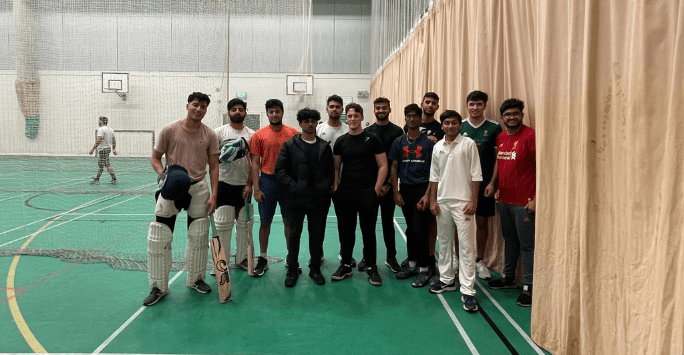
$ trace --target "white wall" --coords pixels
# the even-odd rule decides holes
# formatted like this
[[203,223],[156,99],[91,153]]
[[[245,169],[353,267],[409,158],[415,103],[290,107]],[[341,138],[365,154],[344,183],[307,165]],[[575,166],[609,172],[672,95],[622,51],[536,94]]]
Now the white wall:
[[[115,94],[101,92],[101,72],[41,72],[41,104],[40,127],[38,135],[32,139],[25,137],[25,121],[18,104],[14,84],[17,74],[13,71],[0,71],[0,120],[3,124],[0,133],[0,154],[23,155],[55,155],[59,156],[86,155],[94,143],[94,134],[99,116],[107,116],[114,130],[152,130],[158,133],[165,124],[185,117],[187,97],[192,91],[200,91],[211,95],[212,100],[204,122],[212,128],[222,124],[227,102],[238,92],[247,92],[248,113],[262,113],[262,126],[267,124],[264,104],[267,99],[276,98],[283,101],[285,108],[284,123],[299,129],[296,120],[296,110],[306,106],[319,110],[325,120],[325,100],[330,95],[351,96],[363,107],[368,121],[372,119],[370,99],[357,99],[357,91],[370,91],[370,76],[353,74],[314,74],[314,94],[303,98],[286,95],[286,75],[281,73],[271,74],[231,74],[229,88],[226,90],[226,79],[219,73],[187,73],[165,72],[161,73],[131,72],[129,78],[129,92],[125,101]],[[124,149],[125,142],[118,140],[121,151],[131,155],[145,154]]]

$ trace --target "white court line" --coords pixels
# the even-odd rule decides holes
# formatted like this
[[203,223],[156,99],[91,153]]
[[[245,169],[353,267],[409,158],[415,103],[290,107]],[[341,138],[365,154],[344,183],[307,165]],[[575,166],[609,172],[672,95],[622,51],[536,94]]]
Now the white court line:
[[[94,204],[101,202],[105,200],[111,199],[122,196],[124,195],[122,194],[118,195],[110,196],[104,196],[85,203],[77,207],[65,212],[60,213],[51,217],[46,218],[29,223],[4,232],[0,232],[0,235],[22,228],[70,213],[71,212],[82,208],[89,207]],[[138,195],[133,197],[115,204],[107,206],[86,214],[84,214],[70,220],[62,222],[58,224],[45,229],[48,230],[72,221],[95,213],[103,210],[131,200],[139,197],[142,195]],[[24,240],[32,235],[33,233],[2,244],[0,244],[0,248],[18,241]],[[143,185],[135,189],[142,189],[156,184],[152,184],[150,185]]]
[[[141,314],[148,306],[143,306],[140,308],[110,336],[91,354],[95,355],[98,354],[116,338],[121,332]],[[169,282],[169,288],[173,282],[185,271],[181,269]]]
[[[79,184],[88,181],[86,180],[73,180],[65,183],[59,183],[51,184],[54,186],[50,187],[45,187],[46,189],[49,188],[67,187],[67,186]],[[0,202],[13,199],[22,197],[27,195],[34,194],[32,193],[27,193],[21,192],[20,195],[0,199]]]
[[[468,346],[472,354],[480,354],[477,350],[469,337],[453,312],[449,305],[441,294],[437,295],[459,332],[465,342]],[[393,218],[394,225],[396,226],[405,242],[408,241],[405,234],[397,222],[396,218]]]
[[512,318],[503,308],[480,283],[477,279],[476,283],[481,290],[492,302],[499,310],[505,317],[531,346],[537,354],[544,355],[542,351],[534,342],[524,331]]

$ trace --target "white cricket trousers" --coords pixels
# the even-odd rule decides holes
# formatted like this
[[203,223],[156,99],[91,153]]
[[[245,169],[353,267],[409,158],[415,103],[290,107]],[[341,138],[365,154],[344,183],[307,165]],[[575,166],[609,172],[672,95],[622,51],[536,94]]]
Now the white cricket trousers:
[[475,215],[466,215],[463,211],[469,201],[451,200],[438,203],[441,211],[440,215],[436,216],[437,230],[437,236],[439,247],[439,256],[438,265],[440,276],[440,281],[446,284],[453,284],[455,276],[454,256],[454,239],[455,231],[458,230],[459,248],[459,275],[460,290],[461,294],[474,296],[476,294],[474,287],[476,271],[476,224]]

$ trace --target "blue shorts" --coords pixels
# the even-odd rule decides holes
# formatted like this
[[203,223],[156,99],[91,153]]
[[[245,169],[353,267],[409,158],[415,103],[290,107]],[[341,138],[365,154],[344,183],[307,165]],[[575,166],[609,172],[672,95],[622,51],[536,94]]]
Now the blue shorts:
[[289,218],[289,211],[287,207],[286,201],[283,200],[283,194],[280,193],[279,185],[275,175],[269,175],[262,172],[259,178],[259,185],[260,189],[265,195],[264,201],[258,204],[259,213],[261,222],[270,223],[274,216],[276,208],[276,204],[279,203],[282,216],[285,220]]

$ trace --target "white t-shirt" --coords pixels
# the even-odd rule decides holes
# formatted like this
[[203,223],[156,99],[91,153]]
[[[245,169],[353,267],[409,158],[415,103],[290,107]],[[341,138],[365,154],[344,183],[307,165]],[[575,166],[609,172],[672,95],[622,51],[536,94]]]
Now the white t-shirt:
[[[245,156],[230,162],[220,162],[219,167],[219,180],[228,184],[236,186],[241,186],[246,185],[251,167],[251,163],[248,146],[245,152]],[[224,145],[232,142],[243,137],[249,144],[254,131],[245,125],[242,130],[236,130],[227,124],[215,129],[219,144],[219,153]]]
[[345,134],[348,133],[349,129],[347,124],[341,121],[341,125],[337,127],[332,127],[328,125],[328,120],[326,122],[319,124],[316,129],[316,135],[322,139],[330,143],[331,148],[334,146],[336,139]]
[[451,144],[447,144],[444,139],[437,142],[433,149],[429,182],[438,182],[437,197],[437,202],[446,202],[452,200],[471,201],[472,197],[472,181],[482,181],[482,175],[479,156],[476,144],[471,138],[463,137],[460,133]]
[[112,148],[112,143],[114,136],[114,132],[110,127],[106,126],[102,126],[98,128],[97,133],[97,137],[103,137],[103,138],[97,148],[98,152],[99,151],[106,148]]

